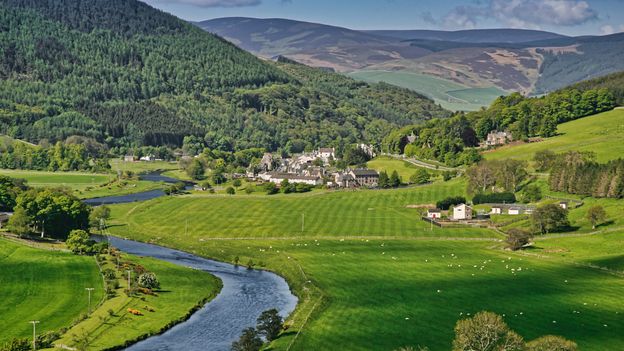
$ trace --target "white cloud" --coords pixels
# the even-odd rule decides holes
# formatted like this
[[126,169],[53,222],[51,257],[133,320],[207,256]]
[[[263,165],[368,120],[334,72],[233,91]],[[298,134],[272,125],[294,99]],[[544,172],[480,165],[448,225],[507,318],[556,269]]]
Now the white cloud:
[[458,6],[446,15],[441,21],[448,27],[474,28],[480,20],[493,18],[510,27],[519,28],[539,28],[544,25],[567,26],[576,26],[599,18],[597,13],[585,0],[487,0],[482,5],[466,6]]
[[239,7],[256,6],[261,4],[263,0],[152,0],[149,2],[158,3],[171,3],[188,4],[197,6],[202,7]]
[[608,35],[617,33],[624,32],[624,24],[619,25],[617,28],[613,25],[608,24],[603,26],[600,29],[601,34],[604,35]]

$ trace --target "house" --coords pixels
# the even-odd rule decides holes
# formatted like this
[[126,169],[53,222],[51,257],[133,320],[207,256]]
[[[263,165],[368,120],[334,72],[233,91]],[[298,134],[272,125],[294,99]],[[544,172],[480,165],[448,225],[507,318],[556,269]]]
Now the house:
[[265,153],[262,158],[259,165],[260,168],[262,172],[272,171],[274,167],[274,159],[272,154],[270,153]]
[[520,215],[522,211],[523,210],[519,207],[510,207],[508,210],[508,214],[511,215]]
[[561,201],[559,204],[560,207],[565,210],[568,210],[569,207],[569,203],[565,201]]
[[442,212],[441,210],[436,208],[437,209],[428,209],[427,212],[427,218],[434,219],[440,219],[442,216]]
[[506,132],[502,132],[494,131],[490,133],[487,136],[485,143],[486,146],[494,146],[503,145],[507,143],[508,141],[512,141],[513,139],[510,133]]
[[453,208],[453,219],[456,220],[471,220],[473,216],[473,211],[471,207],[465,204],[461,204],[454,207]]
[[498,215],[502,214],[503,210],[501,206],[493,206],[490,213],[493,214],[498,214]]
[[347,173],[340,173],[340,172],[334,174],[334,181],[336,185],[336,186],[344,188],[351,188],[356,186],[357,184],[355,179],[351,174]]
[[124,157],[124,161],[127,162],[133,162],[137,161],[138,158],[136,156],[132,155],[125,155]]
[[153,155],[145,155],[147,156],[142,156],[140,159],[140,161],[151,162],[155,161],[155,156]]
[[319,148],[318,152],[318,156],[322,159],[324,163],[329,163],[331,159],[332,160],[335,159],[335,149],[333,148]]
[[349,172],[349,173],[355,180],[358,185],[364,187],[377,187],[379,179],[379,174],[377,171],[370,169],[356,169]]
[[302,176],[294,174],[272,173],[270,177],[269,181],[276,184],[281,184],[284,180],[288,180],[289,183],[300,184],[298,183],[311,185],[313,186],[322,185],[322,180],[320,177],[308,176]]
[[369,144],[370,145],[364,144],[358,144],[358,148],[371,158],[374,158],[376,155],[375,151],[373,146]]

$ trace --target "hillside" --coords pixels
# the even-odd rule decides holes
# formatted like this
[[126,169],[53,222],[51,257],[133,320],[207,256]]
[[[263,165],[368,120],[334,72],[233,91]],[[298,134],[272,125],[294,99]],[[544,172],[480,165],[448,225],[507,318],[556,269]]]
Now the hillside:
[[[624,53],[624,34],[600,36],[569,37],[550,32],[509,29],[468,30],[460,31],[400,30],[357,31],[325,25],[278,19],[222,18],[199,23],[201,28],[220,35],[255,54],[266,57],[284,55],[312,66],[333,68],[369,82],[383,81],[408,88],[431,97],[448,108],[456,110],[473,110],[490,104],[499,94],[484,94],[484,91],[520,92],[527,95],[547,93],[580,81],[624,70],[624,61],[618,58]],[[432,80],[437,80],[439,91],[450,85],[460,85],[460,89],[451,88],[434,95],[429,92]],[[404,82],[401,76],[407,73],[412,74],[408,82]],[[461,90],[460,97],[454,96],[454,90]],[[406,45],[418,51],[407,51]]]
[[602,163],[622,157],[624,153],[624,109],[615,109],[615,110],[579,119],[559,125],[557,135],[539,142],[517,145],[513,144],[499,148],[491,152],[486,152],[483,156],[487,159],[502,159],[511,158],[531,160],[537,151],[549,150],[558,153],[562,153],[573,150],[595,152],[598,162]]
[[[380,107],[371,95],[347,92],[339,99],[327,92],[345,87],[321,87],[312,81],[302,82],[273,63],[260,60],[218,37],[136,0],[90,0],[30,1],[0,0],[0,55],[0,133],[33,142],[44,140],[55,142],[77,134],[113,148],[147,145],[180,146],[185,135],[203,136],[209,131],[214,148],[235,149],[261,146],[272,151],[284,146],[290,140],[300,140],[314,147],[331,141],[333,145],[355,141],[378,142],[386,129],[449,114],[422,96],[394,88],[349,83],[355,90],[373,90],[397,104]],[[406,115],[395,111],[405,111],[408,105],[411,113]],[[318,137],[322,129],[326,138]],[[290,71],[305,68],[297,66]]]

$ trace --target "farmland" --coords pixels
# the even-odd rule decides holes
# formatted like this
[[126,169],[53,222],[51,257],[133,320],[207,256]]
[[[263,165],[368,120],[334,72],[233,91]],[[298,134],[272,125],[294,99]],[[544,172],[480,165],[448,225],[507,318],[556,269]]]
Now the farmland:
[[363,71],[357,71],[349,74],[350,77],[369,82],[384,82],[412,90],[429,97],[446,109],[458,111],[472,111],[477,110],[484,106],[487,106],[499,96],[508,94],[506,92],[494,87],[486,88],[472,88],[447,80],[434,77],[435,76],[404,71],[397,71],[365,70]]
[[102,280],[94,258],[74,255],[70,253],[32,248],[0,238],[0,287],[0,301],[4,302],[0,306],[0,331],[0,343],[16,337],[28,337],[32,335],[32,327],[27,321],[34,320],[42,321],[37,327],[40,332],[55,330],[67,326],[82,314],[87,312],[88,306],[86,287],[94,287],[93,301],[98,302],[102,299],[103,293]]
[[603,162],[621,157],[624,153],[624,110],[621,108],[558,125],[558,135],[540,142],[526,144],[505,146],[484,154],[486,159],[498,159],[513,158],[530,160],[536,152],[543,150],[549,150],[560,153],[572,150],[583,151],[590,151],[596,153],[598,162]]
[[[146,203],[114,206],[115,225],[111,230],[119,235],[178,248],[194,253],[231,262],[237,255],[243,263],[251,260],[286,277],[295,293],[301,297],[300,304],[291,321],[294,330],[302,330],[301,334],[288,333],[275,343],[275,349],[284,349],[292,343],[294,350],[330,349],[338,345],[351,350],[390,350],[405,345],[425,345],[434,350],[449,350],[455,321],[482,310],[489,310],[504,315],[508,325],[529,340],[545,334],[557,334],[575,340],[583,350],[616,349],[620,342],[617,337],[624,329],[621,317],[624,312],[619,296],[624,283],[619,277],[584,264],[585,260],[621,260],[614,249],[601,254],[600,248],[611,244],[621,248],[622,238],[616,235],[596,235],[582,239],[553,236],[539,241],[535,251],[513,253],[500,250],[499,234],[483,229],[429,229],[406,204],[427,204],[445,196],[463,194],[464,182],[456,181],[400,190],[323,193],[312,195],[246,196],[187,196],[154,200]],[[586,240],[592,243],[593,250],[581,249],[588,243],[570,244],[571,240]],[[565,257],[548,247],[569,247]],[[305,212],[306,229],[301,232],[301,212]]]
[[[178,230],[181,224],[186,236],[195,240],[214,238],[260,238],[300,236],[309,237],[375,236],[384,237],[441,236],[449,235],[446,230],[422,232],[430,227],[419,218],[419,209],[408,208],[409,205],[434,203],[445,196],[465,194],[465,182],[456,180],[445,183],[438,183],[434,186],[393,190],[377,190],[314,192],[306,194],[252,195],[231,196],[225,195],[196,195],[157,199],[143,203],[119,205],[113,208],[114,217],[119,225],[111,228],[113,234],[124,236],[129,232],[148,231],[157,236],[165,236]],[[453,230],[452,235],[458,237],[493,237],[494,233],[468,228]]]

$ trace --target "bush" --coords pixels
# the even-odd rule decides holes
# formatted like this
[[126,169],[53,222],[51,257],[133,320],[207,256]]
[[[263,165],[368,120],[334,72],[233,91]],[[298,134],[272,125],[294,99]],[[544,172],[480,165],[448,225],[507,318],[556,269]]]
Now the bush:
[[531,237],[530,233],[517,228],[513,228],[508,231],[506,241],[507,247],[513,251],[516,251],[521,249],[530,242]]
[[66,241],[67,246],[73,253],[78,254],[86,254],[91,253],[92,245],[93,247],[94,242],[90,240],[90,236],[86,231],[82,230],[72,230],[69,235]]
[[138,283],[140,287],[150,289],[159,289],[160,287],[160,283],[157,278],[155,274],[150,272],[148,272],[140,275],[138,279]]
[[242,185],[242,181],[239,179],[235,179],[234,181],[233,179],[232,185],[237,188],[241,186]]
[[443,210],[448,210],[450,207],[464,203],[466,203],[466,199],[464,197],[460,196],[455,196],[457,197],[448,197],[436,203],[436,207]]
[[277,185],[271,182],[269,182],[265,184],[264,187],[268,195],[270,195],[277,194],[279,190],[278,191]]
[[480,193],[474,196],[472,201],[474,205],[489,203],[516,203],[516,196],[512,193],[505,192],[503,193],[494,193],[486,194]]
[[226,193],[229,195],[233,195],[237,192],[236,191],[233,187],[230,187],[226,188]]

